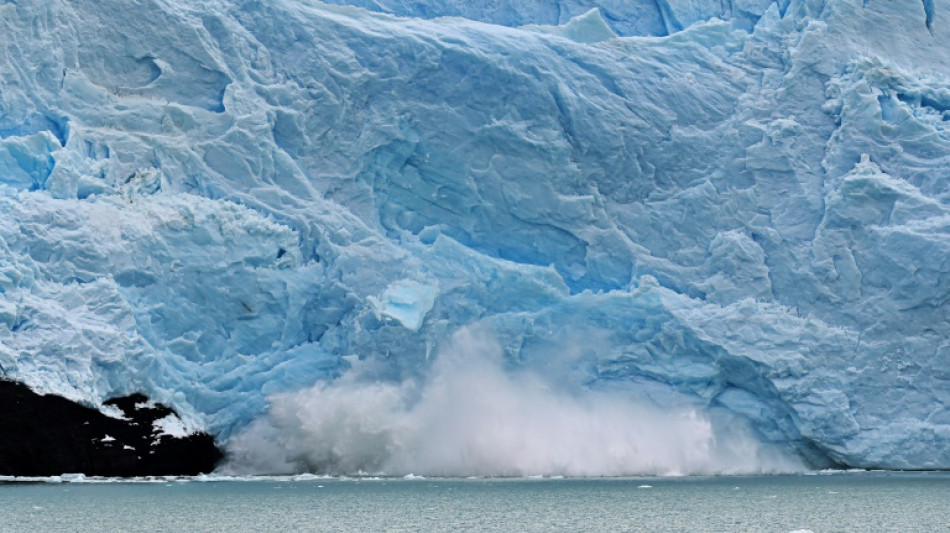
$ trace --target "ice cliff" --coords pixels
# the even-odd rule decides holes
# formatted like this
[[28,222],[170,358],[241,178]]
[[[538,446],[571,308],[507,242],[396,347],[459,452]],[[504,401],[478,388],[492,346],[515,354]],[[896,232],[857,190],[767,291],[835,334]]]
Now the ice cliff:
[[343,6],[304,0],[0,0],[0,375],[90,405],[137,392],[174,407],[192,426],[210,430],[230,451],[235,470],[479,474],[612,474],[770,470],[796,464],[886,468],[950,468],[950,29],[941,23],[949,0],[742,0],[339,1]]

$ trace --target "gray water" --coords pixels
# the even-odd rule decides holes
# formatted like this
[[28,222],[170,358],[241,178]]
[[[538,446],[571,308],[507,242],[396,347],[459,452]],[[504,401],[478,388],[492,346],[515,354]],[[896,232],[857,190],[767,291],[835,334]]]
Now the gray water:
[[150,482],[54,483],[0,483],[0,531],[536,531],[781,531],[950,531],[950,473],[863,473],[855,474],[743,477],[606,479],[452,479],[342,479],[242,481],[163,480]]

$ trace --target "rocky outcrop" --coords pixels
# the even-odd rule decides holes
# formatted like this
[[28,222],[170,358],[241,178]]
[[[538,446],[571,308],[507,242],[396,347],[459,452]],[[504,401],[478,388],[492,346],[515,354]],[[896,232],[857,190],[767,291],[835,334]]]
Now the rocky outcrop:
[[23,384],[0,380],[0,475],[29,476],[48,476],[66,473],[82,473],[88,475],[125,477],[159,475],[194,475],[210,472],[222,457],[211,435],[200,433],[178,436],[163,433],[161,420],[177,420],[175,413],[164,405],[151,403],[144,395],[136,394],[106,401],[123,413],[124,418],[112,418],[99,411],[53,395],[39,395]]

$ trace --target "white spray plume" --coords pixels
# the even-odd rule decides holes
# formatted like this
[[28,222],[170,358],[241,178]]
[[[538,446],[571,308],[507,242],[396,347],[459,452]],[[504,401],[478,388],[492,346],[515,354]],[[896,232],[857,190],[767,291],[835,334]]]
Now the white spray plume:
[[420,384],[410,381],[396,384],[361,382],[358,368],[335,382],[272,397],[270,412],[228,443],[230,458],[225,473],[298,473],[349,474],[364,473],[394,475],[416,474],[442,476],[519,476],[542,475],[595,476],[755,473],[802,470],[800,461],[759,444],[735,419],[713,417],[694,408],[661,409],[652,405],[637,405],[629,395],[616,392],[566,392],[528,371],[506,371],[503,367],[500,346],[482,328],[470,327],[459,330],[439,354],[428,379]]

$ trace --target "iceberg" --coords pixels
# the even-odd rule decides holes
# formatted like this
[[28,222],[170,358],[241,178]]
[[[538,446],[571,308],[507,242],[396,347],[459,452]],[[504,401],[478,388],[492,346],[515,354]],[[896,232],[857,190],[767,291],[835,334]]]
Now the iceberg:
[[578,0],[473,3],[450,0],[220,0],[72,1],[0,0],[0,344],[0,377],[105,411],[110,398],[142,394],[173,409],[179,418],[162,425],[164,432],[209,431],[228,452],[233,473],[383,473],[399,475],[600,475],[767,472],[809,467],[950,469],[950,33],[938,18],[950,8],[947,0],[825,0],[662,1]]

